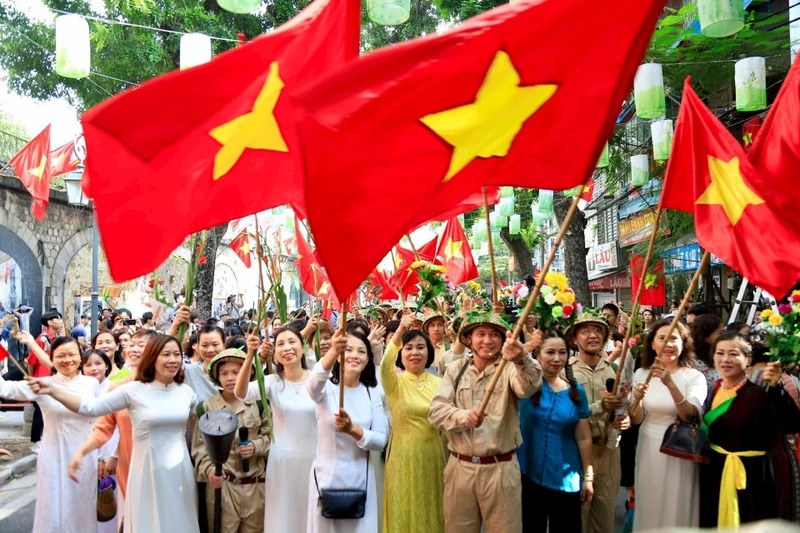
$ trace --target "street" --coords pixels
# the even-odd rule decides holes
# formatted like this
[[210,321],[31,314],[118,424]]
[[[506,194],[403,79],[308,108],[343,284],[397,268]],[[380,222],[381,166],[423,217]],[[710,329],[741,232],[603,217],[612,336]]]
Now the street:
[[36,471],[34,470],[18,479],[13,479],[0,487],[0,530],[4,533],[26,533],[31,531],[33,526],[35,501]]

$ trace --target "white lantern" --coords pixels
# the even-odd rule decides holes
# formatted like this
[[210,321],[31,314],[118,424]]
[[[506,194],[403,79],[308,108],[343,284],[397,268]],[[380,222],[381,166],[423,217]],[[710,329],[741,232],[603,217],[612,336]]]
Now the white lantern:
[[741,30],[744,26],[744,7],[743,0],[697,0],[698,17],[700,22],[701,32],[704,36],[717,38],[730,36]]
[[673,133],[673,120],[662,120],[651,123],[651,132],[653,145],[654,159],[657,161],[666,161],[669,157],[672,143]]
[[664,86],[662,66],[656,63],[647,63],[639,66],[634,81],[634,93],[636,113],[641,119],[651,119],[660,117],[664,115],[666,111],[666,106]]
[[81,15],[59,15],[55,20],[56,36],[56,73],[64,77],[78,79],[89,75],[91,62],[89,25]]
[[509,233],[512,235],[516,235],[520,233],[521,225],[521,216],[518,214],[512,214],[509,220]]
[[212,53],[211,48],[211,40],[209,36],[201,33],[189,33],[181,36],[180,41],[180,69],[182,70],[208,62],[211,60]]
[[367,0],[366,5],[367,12],[370,20],[381,25],[390,26],[402,24],[408,20],[410,12],[410,0]]
[[492,230],[498,229],[500,227],[499,222],[499,214],[491,211],[490,216],[490,226]]
[[223,9],[232,13],[245,14],[250,13],[258,9],[261,4],[261,0],[217,0],[218,5]]
[[549,217],[553,216],[554,213],[553,208],[553,190],[540,190],[538,198],[538,212]]
[[632,185],[635,187],[645,186],[650,180],[649,157],[646,155],[636,155],[631,157],[631,173]]
[[514,197],[504,197],[500,199],[499,206],[499,214],[507,217],[512,215],[514,212]]
[[762,57],[749,57],[736,62],[735,67],[736,110],[746,112],[757,111],[765,109],[767,104],[766,83],[766,70],[765,59]]

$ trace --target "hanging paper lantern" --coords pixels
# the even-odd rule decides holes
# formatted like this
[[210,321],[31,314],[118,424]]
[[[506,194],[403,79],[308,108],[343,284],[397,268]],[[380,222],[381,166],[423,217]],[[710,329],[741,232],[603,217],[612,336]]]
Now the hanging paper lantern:
[[283,206],[277,206],[272,209],[272,214],[275,215],[279,215],[283,214],[284,210]]
[[538,200],[538,212],[549,216],[553,215],[553,190],[540,190]]
[[181,36],[180,41],[180,70],[182,70],[205,63],[210,62],[212,54],[210,37],[201,33],[189,33]]
[[509,219],[509,233],[512,235],[516,235],[520,233],[521,221],[521,216],[518,214],[513,214]]
[[482,237],[484,231],[485,233],[485,223],[482,221],[477,221],[473,223],[471,230],[473,237],[479,241]]
[[390,26],[402,24],[408,20],[410,12],[410,0],[367,0],[366,5],[368,15],[371,21],[384,26]]
[[508,197],[500,198],[500,202],[496,205],[499,205],[499,214],[507,217],[512,215],[514,212],[514,198]]
[[483,256],[484,255],[488,255],[489,251],[488,244],[488,242],[482,242],[480,246],[480,250],[479,255]]
[[502,214],[498,214],[497,216],[498,224],[499,227],[507,227],[509,222],[509,217]]
[[233,13],[244,14],[250,13],[260,8],[261,4],[261,0],[217,0],[218,5],[225,10]]
[[634,81],[634,93],[636,113],[642,119],[651,119],[660,117],[665,115],[666,109],[663,75],[661,64],[653,63],[647,63],[639,66]]
[[743,0],[697,0],[698,17],[700,22],[701,32],[704,36],[717,38],[730,36],[741,30],[744,26],[744,5]]
[[291,210],[287,210],[284,214],[284,218],[283,225],[288,228],[293,228],[294,226],[294,218],[293,213]]
[[89,76],[91,63],[90,44],[90,36],[88,23],[81,15],[69,15],[57,16],[55,23],[56,33],[56,73],[64,77],[77,79]]
[[492,230],[498,229],[500,227],[499,223],[499,219],[500,215],[498,213],[492,212],[490,214],[490,225]]
[[546,214],[537,211],[537,212],[533,214],[533,223],[538,227],[543,226],[550,218],[550,216]]
[[610,144],[606,143],[601,153],[600,158],[596,166],[598,168],[604,168],[609,166],[609,145]]
[[651,123],[651,132],[653,145],[654,159],[657,161],[666,161],[669,157],[672,143],[673,133],[673,120],[662,120]]
[[501,198],[510,197],[514,197],[514,187],[512,186],[501,186],[500,189],[501,194]]
[[764,110],[767,104],[766,83],[766,70],[765,59],[762,57],[749,57],[736,62],[735,67],[736,110],[746,112]]
[[631,157],[631,175],[632,185],[635,187],[640,187],[645,185],[650,181],[649,164],[649,156],[645,155],[636,155]]

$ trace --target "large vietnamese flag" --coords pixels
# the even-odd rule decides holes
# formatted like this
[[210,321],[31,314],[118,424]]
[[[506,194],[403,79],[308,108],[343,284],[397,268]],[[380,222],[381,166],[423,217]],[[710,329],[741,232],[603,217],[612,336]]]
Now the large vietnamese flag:
[[9,164],[33,198],[32,215],[39,220],[44,220],[46,209],[49,202],[49,193],[51,173],[50,162],[50,127],[49,123],[43,130],[10,159]]
[[778,203],[780,182],[757,184],[757,173],[740,144],[696,95],[686,79],[661,199],[661,206],[694,214],[697,239],[700,246],[718,257],[753,283],[779,298],[790,290],[800,277],[800,235]]
[[[595,0],[523,0],[497,7],[450,30],[376,50],[295,94],[306,113],[299,120],[307,176],[306,193],[308,216],[321,255],[336,292],[351,293],[404,233],[489,185],[510,185],[560,190],[586,183],[610,134],[664,4],[663,0],[617,0],[599,5]],[[381,220],[381,230],[376,232],[371,221]]]
[[[88,156],[85,164],[92,179],[84,185],[94,202],[112,277],[121,282],[155,270],[189,234],[278,205],[293,204],[303,213],[304,187],[300,142],[295,131],[292,94],[302,84],[311,82],[327,70],[358,57],[361,7],[359,0],[317,0],[286,24],[196,67],[168,73],[95,106],[82,116]],[[137,235],[124,239],[111,237],[129,222],[136,221]]]

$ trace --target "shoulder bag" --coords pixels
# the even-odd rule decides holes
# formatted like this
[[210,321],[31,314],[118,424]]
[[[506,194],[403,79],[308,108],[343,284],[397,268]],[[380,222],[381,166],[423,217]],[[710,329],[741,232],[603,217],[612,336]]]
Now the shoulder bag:
[[678,417],[667,429],[664,436],[660,450],[664,454],[699,463],[706,464],[710,463],[710,443],[707,435],[700,426],[695,417],[689,422],[685,422]]

